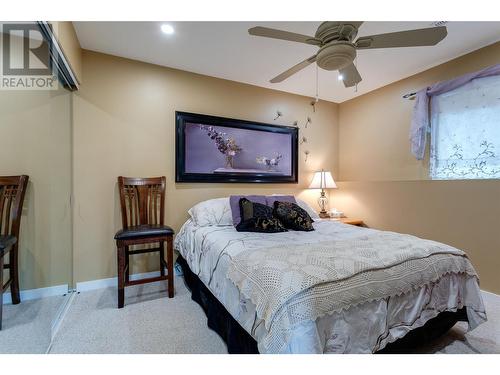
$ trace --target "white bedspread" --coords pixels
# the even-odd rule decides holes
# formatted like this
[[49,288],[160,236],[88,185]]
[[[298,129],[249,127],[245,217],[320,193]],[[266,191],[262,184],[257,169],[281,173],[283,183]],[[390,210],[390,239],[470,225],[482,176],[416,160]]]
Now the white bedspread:
[[271,234],[238,232],[231,226],[210,226],[198,227],[189,219],[181,229],[175,240],[175,247],[186,260],[192,270],[221,302],[235,319],[256,339],[261,353],[277,352],[282,353],[370,353],[382,349],[386,345],[405,335],[409,330],[419,327],[442,311],[454,311],[466,306],[471,329],[487,319],[476,278],[471,275],[460,273],[450,273],[419,288],[398,296],[390,296],[361,304],[314,319],[306,319],[289,327],[285,345],[281,345],[279,349],[263,345],[264,337],[269,337],[269,333],[263,320],[257,315],[255,306],[251,301],[244,297],[228,277],[229,260],[247,250],[274,247],[285,244],[293,245],[329,241],[346,241],[364,236],[380,233],[380,231],[348,225],[333,221],[317,221],[314,225],[316,230],[312,232],[299,232],[293,231]]

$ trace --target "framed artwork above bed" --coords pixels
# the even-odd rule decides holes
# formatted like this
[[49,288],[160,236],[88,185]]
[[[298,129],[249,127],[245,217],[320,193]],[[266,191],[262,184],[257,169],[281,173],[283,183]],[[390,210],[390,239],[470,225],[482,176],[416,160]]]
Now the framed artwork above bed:
[[280,126],[249,121],[182,112],[176,112],[176,182],[211,182],[294,183],[298,183],[298,128],[294,127]]

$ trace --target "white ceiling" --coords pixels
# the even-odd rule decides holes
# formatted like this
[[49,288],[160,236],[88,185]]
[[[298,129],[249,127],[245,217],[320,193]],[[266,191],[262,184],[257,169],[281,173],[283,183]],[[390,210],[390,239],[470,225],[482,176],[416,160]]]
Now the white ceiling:
[[[259,25],[310,35],[314,35],[319,22],[167,22],[175,28],[174,35],[166,35],[160,31],[161,22],[74,22],[79,40],[83,48],[206,75],[313,97],[316,91],[315,63],[283,82],[276,84],[269,83],[270,79],[316,52],[318,47],[303,44],[251,36],[247,32],[248,28]],[[354,88],[345,88],[342,82],[337,80],[337,72],[330,72],[319,69],[319,95],[321,99],[338,102],[347,100],[409,76],[500,40],[500,22],[448,22],[448,36],[436,46],[365,50],[358,51],[357,65],[363,79],[356,92]],[[432,22],[371,22],[363,23],[359,30],[358,37],[368,35],[427,27],[431,26]]]

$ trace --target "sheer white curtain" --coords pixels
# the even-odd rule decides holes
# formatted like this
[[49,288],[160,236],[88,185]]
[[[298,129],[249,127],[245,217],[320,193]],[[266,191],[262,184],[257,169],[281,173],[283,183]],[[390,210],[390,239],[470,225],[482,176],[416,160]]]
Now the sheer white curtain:
[[471,179],[500,178],[500,75],[478,78],[454,90],[432,97],[431,102],[431,179]]

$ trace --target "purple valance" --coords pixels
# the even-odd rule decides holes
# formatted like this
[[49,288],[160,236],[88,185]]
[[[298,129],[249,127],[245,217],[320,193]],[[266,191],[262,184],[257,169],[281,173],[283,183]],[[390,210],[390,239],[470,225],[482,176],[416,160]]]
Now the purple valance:
[[427,132],[430,126],[429,113],[429,105],[431,96],[439,95],[462,86],[477,78],[481,78],[496,75],[500,75],[500,63],[482,70],[464,75],[454,79],[437,83],[421,90],[416,93],[416,100],[413,113],[410,131],[411,152],[418,160],[422,160],[424,156],[426,146]]

